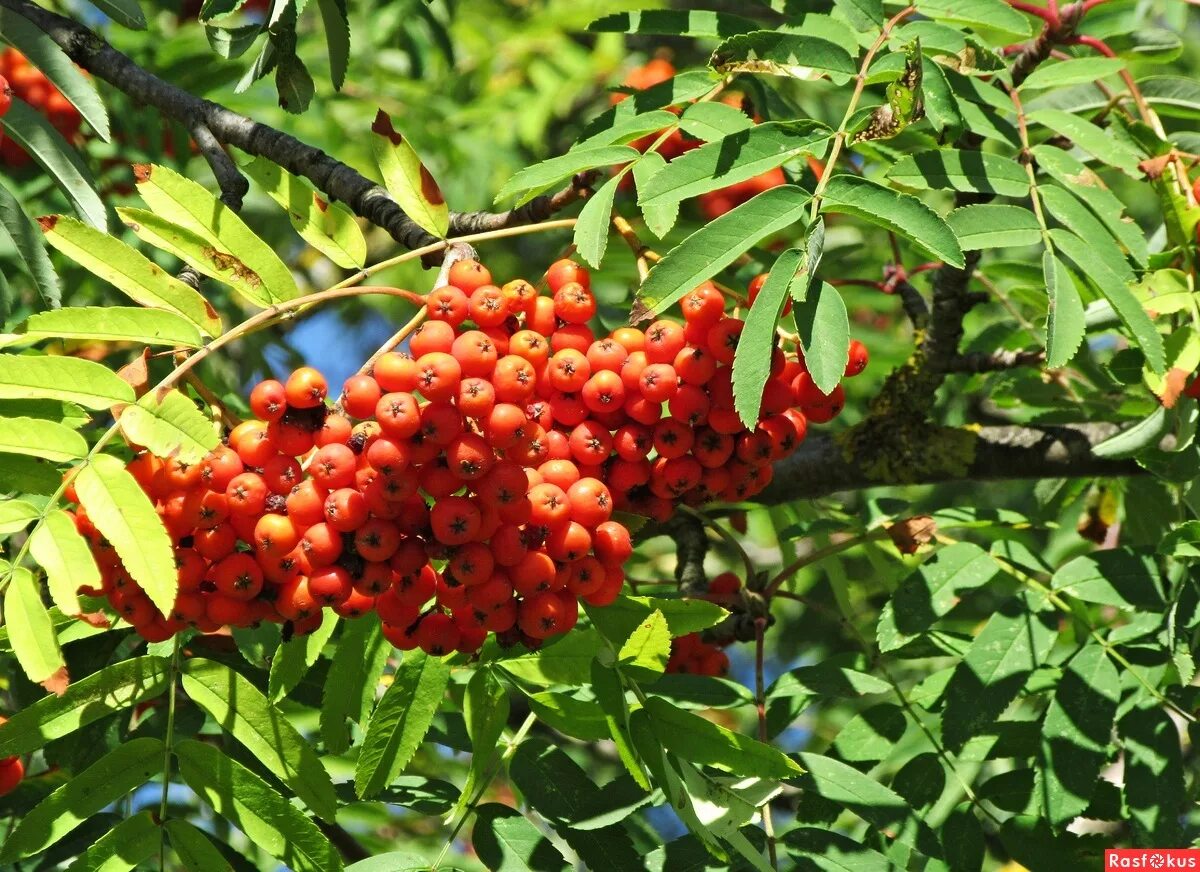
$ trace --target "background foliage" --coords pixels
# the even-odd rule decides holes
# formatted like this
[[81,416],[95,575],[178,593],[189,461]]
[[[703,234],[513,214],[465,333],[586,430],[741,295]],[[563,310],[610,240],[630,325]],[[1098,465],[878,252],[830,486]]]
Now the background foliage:
[[[381,108],[429,167],[454,210],[505,208],[587,171],[635,161],[636,193],[601,174],[574,227],[479,244],[493,274],[534,278],[573,241],[596,274],[605,327],[671,300],[712,275],[737,288],[772,265],[784,277],[738,358],[744,372],[766,363],[776,324],[801,334],[813,373],[840,377],[851,331],[873,357],[831,432],[811,436],[861,477],[843,491],[807,465],[780,468],[765,503],[709,510],[706,573],[739,572],[751,593],[724,601],[742,627],[728,678],[662,673],[673,637],[717,627],[726,614],[709,601],[678,597],[674,530],[650,527],[627,570],[635,589],[535,655],[488,648],[478,661],[393,652],[370,619],[327,623],[319,634],[284,642],[277,627],[148,644],[119,621],[79,620],[74,588],[96,571],[55,509],[63,471],[87,459],[75,487],[112,503],[112,540],[151,541],[162,532],[122,488],[110,407],[135,400],[117,371],[151,351],[197,349],[253,314],[322,289],[398,253],[389,232],[350,218],[290,217],[269,194],[290,185],[268,158],[230,149],[251,184],[238,215],[220,209],[209,163],[189,147],[189,128],[98,77],[83,78],[23,14],[20,0],[0,0],[0,37],[33,57],[85,115],[83,134],[69,143],[19,108],[1,121],[39,165],[5,171],[1,188],[0,467],[5,705],[0,754],[22,755],[29,775],[0,805],[9,822],[0,862],[20,868],[565,869],[892,869],[1098,869],[1105,847],[1197,845],[1195,746],[1197,626],[1197,401],[1181,393],[1200,363],[1200,315],[1194,290],[1197,208],[1186,174],[1200,152],[1196,14],[1178,0],[1035,6],[998,0],[737,4],[614,15],[610,4],[575,2],[236,2],[55,4],[167,82],[287,132],[410,198],[412,187],[382,176],[371,122]],[[200,455],[216,442],[209,392],[240,413],[251,382],[308,361],[340,383],[412,313],[401,297],[356,297],[289,316],[203,357],[180,392],[127,407],[121,420],[141,444]],[[708,143],[661,168],[622,144],[664,126],[660,108],[712,96],[723,75],[744,101],[682,111],[682,130]],[[256,261],[264,286],[213,274],[196,293],[170,278],[187,262],[208,274],[178,228]],[[789,183],[707,222],[692,198],[780,165]],[[670,57],[680,76],[612,107],[608,90],[651,57]],[[981,467],[987,428],[1005,427],[1041,479],[1009,481],[1026,469]],[[611,202],[662,260],[646,276],[609,224]],[[146,549],[138,580],[166,603],[175,595],[166,555]],[[427,291],[431,277],[416,258],[375,272],[372,283]],[[1059,467],[1041,464],[1048,426],[1088,424]],[[172,371],[169,352],[146,359],[151,385]],[[742,380],[738,402],[754,409],[753,384]],[[157,167],[136,185],[134,163]],[[798,315],[778,316],[789,292]]]

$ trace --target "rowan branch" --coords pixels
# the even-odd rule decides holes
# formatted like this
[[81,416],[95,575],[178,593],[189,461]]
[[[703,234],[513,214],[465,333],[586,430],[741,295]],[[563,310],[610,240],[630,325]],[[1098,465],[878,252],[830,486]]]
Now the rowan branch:
[[[25,0],[0,0],[0,6],[20,15],[42,30],[80,67],[133,98],[138,104],[150,106],[189,129],[215,174],[224,194],[233,197],[238,186],[224,161],[215,154],[225,146],[233,146],[250,155],[263,157],[307,180],[332,199],[344,203],[352,212],[387,231],[398,243],[412,250],[439,241],[410,219],[385,190],[344,163],[286,133],[256,121],[215,102],[195,96],[150,73],[84,25]],[[559,193],[541,196],[520,207],[503,213],[477,212],[451,214],[450,235],[460,235],[540,222],[578,198],[579,186],[574,183]]]
[[1045,361],[1045,352],[1041,350],[1022,350],[1020,351],[999,351],[992,353],[975,352],[957,355],[948,362],[946,371],[964,373],[981,373],[1008,370],[1025,366],[1041,366]]
[[1109,460],[1093,455],[1093,447],[1119,430],[1115,424],[1094,423],[1050,426],[989,426],[977,428],[938,428],[932,444],[920,446],[922,467],[904,469],[901,465],[880,462],[890,447],[885,443],[878,446],[878,456],[854,456],[843,444],[854,444],[827,433],[811,433],[795,454],[775,466],[772,484],[755,500],[769,505],[882,486],[931,484],[956,481],[1025,480],[1052,478],[1126,477],[1145,473],[1133,460]]

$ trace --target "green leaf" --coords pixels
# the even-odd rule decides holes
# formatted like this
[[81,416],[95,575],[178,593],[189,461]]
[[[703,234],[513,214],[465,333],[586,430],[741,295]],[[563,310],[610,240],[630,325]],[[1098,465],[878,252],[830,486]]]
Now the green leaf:
[[119,418],[120,427],[130,442],[144,446],[160,457],[171,457],[188,464],[198,463],[219,444],[220,439],[210,420],[198,410],[193,402],[178,390],[173,389],[161,394],[148,392],[135,404],[125,407]]
[[602,800],[602,793],[592,778],[562,750],[539,740],[527,740],[520,745],[509,764],[509,775],[528,803],[553,825],[585,864],[590,869],[633,869],[640,865],[639,857],[626,830],[615,824],[585,831],[572,825],[576,821],[592,816]]
[[1040,170],[1044,171],[1074,196],[1083,201],[1101,221],[1113,237],[1117,239],[1139,266],[1145,266],[1148,256],[1146,239],[1138,225],[1124,213],[1124,205],[1112,192],[1107,189],[1099,176],[1064,150],[1046,145],[1037,145],[1032,150]]
[[1052,184],[1037,188],[1044,210],[1060,224],[1076,236],[1089,242],[1093,256],[1109,270],[1127,284],[1134,280],[1134,272],[1116,241],[1102,224],[1086,206],[1064,189]]
[[256,286],[260,296],[273,303],[294,298],[299,292],[292,274],[271,246],[255,235],[236,213],[199,184],[165,167],[146,164],[135,165],[138,191],[149,207],[163,219],[202,238],[223,257],[233,258],[230,267],[246,278],[247,283]]
[[1095,82],[1119,72],[1126,67],[1125,61],[1118,58],[1074,58],[1051,63],[1045,63],[1033,70],[1020,86],[1023,90],[1040,89]]
[[661,612],[666,619],[672,638],[692,633],[717,625],[729,614],[726,610],[705,600],[621,595],[611,604],[601,607],[586,607],[586,611],[594,626],[612,643],[622,643],[644,621],[655,611]]
[[49,308],[59,307],[61,300],[61,289],[59,279],[48,257],[42,232],[25,213],[20,203],[4,184],[0,183],[0,240],[6,237],[11,240],[15,257],[31,278],[45,306]]
[[461,814],[487,775],[488,770],[500,748],[500,740],[508,720],[510,705],[507,692],[492,670],[484,668],[475,671],[467,685],[463,701],[463,714],[472,748],[471,761],[456,812]]
[[1084,339],[1086,328],[1085,314],[1080,294],[1073,275],[1063,262],[1048,250],[1043,253],[1043,271],[1049,303],[1046,326],[1047,342],[1046,367],[1059,368],[1066,366],[1075,355]]
[[347,727],[347,719],[365,728],[367,717],[375,700],[375,691],[393,648],[383,637],[378,617],[373,612],[355,620],[344,622],[342,633],[325,682],[320,715],[320,731],[327,750],[333,753],[344,753],[349,747],[350,737]]
[[496,203],[518,194],[522,195],[518,202],[523,203],[542,191],[585,170],[617,164],[624,164],[638,159],[640,152],[628,146],[602,146],[600,147],[574,150],[519,171],[506,182],[496,197]]
[[843,725],[834,740],[833,746],[841,759],[851,762],[876,762],[886,759],[903,737],[908,725],[902,708],[892,703],[880,703],[857,714]]
[[950,813],[942,827],[941,836],[945,861],[952,872],[972,872],[982,868],[986,849],[982,828],[974,811],[973,804],[963,802]]
[[161,695],[168,687],[168,662],[162,657],[144,656],[118,662],[82,679],[70,683],[61,695],[49,695],[14,713],[0,728],[0,756],[27,754],[40,748],[49,742],[72,733],[80,728],[120,710]]
[[617,657],[620,668],[636,678],[646,679],[656,677],[664,672],[671,652],[671,636],[666,619],[660,611],[655,610],[649,617],[634,630],[618,651]]
[[954,209],[947,217],[947,222],[956,236],[963,251],[1009,247],[1023,247],[1037,244],[1041,240],[1040,227],[1034,214],[1027,208],[1015,205],[975,204]]
[[37,519],[40,513],[37,507],[23,500],[8,499],[0,502],[0,535],[16,532],[22,530],[31,522]]
[[[668,127],[674,126],[679,120],[674,114],[666,110],[654,110],[633,116],[625,117],[591,137],[577,142],[571,146],[571,150],[582,150],[596,147],[628,144],[649,134],[658,134]],[[647,151],[644,156],[658,153]]]
[[954,267],[962,268],[965,264],[960,247],[951,229],[939,215],[915,197],[898,192],[862,177],[846,175],[835,175],[831,179],[822,198],[821,211],[854,215],[907,238],[922,250]]
[[409,142],[394,128],[390,117],[380,108],[371,129],[373,153],[388,191],[408,216],[423,229],[434,236],[445,238],[449,231],[449,208],[438,184]]
[[791,777],[803,771],[792,759],[773,747],[719,726],[691,712],[685,711],[658,697],[649,697],[645,703],[645,710],[650,717],[654,731],[665,748],[694,763],[714,766],[741,776],[757,776],[767,778],[782,778]]
[[1117,731],[1125,751],[1123,796],[1133,828],[1135,845],[1152,847],[1181,844],[1180,817],[1186,801],[1183,775],[1185,767],[1182,759],[1179,732],[1170,715],[1163,708],[1139,708],[1131,711],[1118,722]]
[[60,308],[31,315],[17,330],[16,334],[0,335],[0,345],[51,338],[73,340],[96,340],[108,342],[128,342],[175,347],[197,348],[203,343],[199,332],[192,323],[173,312],[135,307],[99,306]]
[[21,52],[33,66],[37,67],[80,113],[82,117],[102,141],[109,142],[110,132],[108,115],[92,81],[77,67],[48,35],[25,18],[9,10],[0,10],[0,38]]
[[1172,424],[1172,418],[1161,404],[1146,418],[1134,425],[1104,440],[1092,448],[1092,454],[1098,457],[1111,458],[1119,458],[1133,456],[1145,450],[1155,448],[1170,429]]
[[54,603],[64,614],[77,615],[81,611],[76,591],[83,586],[101,588],[101,576],[88,542],[80,535],[72,518],[63,510],[54,510],[48,514],[41,525],[34,530],[29,539],[30,552],[36,562],[47,574],[49,592]]
[[88,448],[85,439],[74,430],[54,421],[19,416],[4,419],[4,431],[0,433],[0,452],[21,454],[57,462],[76,460],[86,455]]
[[793,248],[780,255],[749,311],[735,353],[733,364],[733,377],[735,408],[746,427],[753,431],[758,421],[764,388],[769,376],[773,351],[777,347],[776,326],[791,287],[795,285],[801,295],[806,293],[812,277],[806,250]]
[[861,32],[879,28],[884,22],[883,0],[834,0],[834,7],[839,10],[856,30]]
[[[668,106],[685,104],[703,95],[713,87],[718,79],[708,71],[695,70],[686,72],[644,90],[631,94],[587,124],[580,136],[585,140],[594,136],[637,115]],[[623,157],[617,162],[623,162],[632,158]],[[547,185],[554,183],[548,180]]]
[[1028,195],[1030,181],[1022,164],[1009,158],[975,150],[934,149],[903,157],[887,173],[889,179],[906,187],[919,190],[934,189],[947,189],[966,192],[988,193],[1012,197],[1024,197]]
[[351,37],[345,0],[318,0],[327,47],[330,69],[330,77],[335,90],[341,91],[345,80],[351,46]]
[[946,689],[943,735],[948,746],[956,750],[983,728],[995,722],[1016,696],[1033,670],[1043,663],[1057,636],[1057,632],[1047,613],[1035,612],[1032,594],[1019,594],[993,613],[957,667]]
[[1118,548],[1082,555],[1066,563],[1055,572],[1051,580],[1052,589],[1084,601],[1114,606],[1122,609],[1162,611],[1165,605],[1160,585],[1158,568],[1153,554],[1126,548]]
[[[678,217],[679,204],[676,200],[657,205],[641,207],[642,215],[647,227],[657,238],[662,239],[673,227]],[[653,176],[667,166],[666,159],[656,152],[649,152],[632,164],[632,171],[636,187],[640,190],[649,183]]]
[[592,694],[577,694],[566,691],[546,690],[527,694],[530,709],[542,723],[565,735],[590,742],[606,739],[609,735],[608,725]]
[[629,709],[625,694],[625,689],[617,670],[603,665],[597,660],[593,660],[591,667],[592,688],[620,760],[630,775],[643,790],[649,791],[651,787],[633,745],[629,724]]
[[1154,107],[1162,114],[1174,117],[1193,119],[1200,118],[1200,84],[1190,77],[1170,76],[1151,76],[1139,80],[1138,84],[1147,102]]
[[857,72],[855,58],[844,47],[818,37],[770,30],[759,30],[730,38],[721,43],[713,54],[710,64],[714,70],[723,73],[748,72],[809,79],[822,72],[849,75]]
[[275,163],[259,157],[243,165],[242,169],[252,179],[278,204],[286,211],[293,227],[303,239],[337,265],[347,269],[359,268],[364,265],[367,253],[366,241],[353,213],[343,204],[329,201],[322,197],[304,180],[288,172]]
[[336,800],[331,780],[312,747],[283,714],[244,676],[225,665],[201,658],[191,658],[182,665],[182,686],[190,699],[210,714],[219,726],[236,739],[270,771],[287,784],[314,814],[331,822],[336,815]]
[[1064,669],[1044,719],[1041,736],[1045,807],[1052,826],[1062,826],[1084,811],[1096,789],[1096,783],[1106,759],[1113,725],[1121,692],[1119,675],[1102,647],[1097,644],[1086,644]]
[[76,403],[88,408],[102,410],[118,403],[132,403],[135,397],[131,386],[105,366],[82,358],[56,356],[0,354],[0,399],[15,399],[44,398]]
[[589,681],[591,661],[603,646],[599,633],[589,630],[570,632],[559,640],[535,653],[497,661],[497,665],[511,676],[526,684],[541,686],[550,686],[555,684],[582,685]]
[[261,277],[234,255],[196,233],[148,210],[129,207],[118,207],[116,211],[121,220],[142,240],[173,255],[202,274],[230,286],[247,302],[257,307],[265,308],[274,302]]
[[1031,35],[1031,28],[1027,19],[1001,0],[920,0],[916,5],[917,11],[935,21],[956,25],[961,25],[1022,39]]
[[168,835],[171,845],[187,872],[234,872],[233,868],[216,847],[207,835],[187,821],[180,819],[167,820],[163,825]]
[[0,124],[6,136],[22,148],[48,174],[71,203],[79,216],[88,223],[103,230],[107,221],[106,209],[95,188],[95,181],[78,153],[42,115],[22,100],[14,99],[6,114],[0,118]]
[[965,126],[958,104],[941,65],[928,56],[922,56],[922,81],[921,92],[926,116],[935,130],[952,137]]
[[429,656],[418,650],[407,652],[396,672],[393,681],[376,707],[367,728],[355,769],[355,789],[359,798],[368,798],[376,794],[403,772],[423,740],[437,711],[449,680],[450,668],[442,659]]
[[698,102],[686,107],[677,121],[681,130],[705,142],[712,142],[733,134],[748,130],[754,126],[754,121],[739,108],[718,102]]
[[167,615],[173,607],[177,592],[177,571],[171,539],[149,498],[118,458],[108,455],[97,455],[81,469],[74,481],[79,500],[96,527],[114,547],[130,577],[138,583],[161,614]]
[[22,669],[31,681],[43,683],[65,667],[63,657],[49,617],[31,572],[23,567],[13,567],[3,602],[3,615],[14,653]]
[[798,827],[786,832],[782,839],[782,843],[789,854],[807,861],[809,865],[797,867],[824,870],[830,872],[889,872],[896,867],[886,856],[849,837],[827,830],[811,827]]
[[687,152],[671,161],[666,168],[656,173],[638,193],[640,206],[657,205],[689,198],[750,179],[802,155],[814,155],[833,134],[829,128],[816,122],[806,121],[766,122],[734,133]]
[[161,832],[151,811],[145,810],[120,822],[87,849],[67,868],[67,872],[128,872],[157,854],[161,845]]
[[880,650],[886,652],[895,650],[910,642],[929,629],[956,606],[966,592],[983,587],[999,575],[999,565],[982,549],[972,543],[957,543],[938,550],[900,584],[890,600],[881,611],[877,634]]
[[1049,129],[1071,140],[1076,146],[1104,163],[1117,168],[1136,178],[1140,178],[1141,172],[1138,167],[1141,158],[1133,149],[1107,131],[1075,114],[1057,109],[1045,108],[1028,113],[1028,119]]
[[847,764],[822,755],[801,752],[799,756],[801,765],[807,770],[799,781],[816,795],[847,809],[899,843],[914,848],[929,857],[938,858],[942,851],[932,831],[915,815],[907,802],[899,794]]
[[336,629],[339,622],[337,614],[326,614],[320,626],[312,632],[281,642],[271,661],[268,684],[268,697],[272,703],[277,703],[293,691],[317,660]]
[[300,114],[307,110],[315,93],[315,83],[303,62],[293,55],[286,55],[280,58],[275,76],[279,107],[292,114]]
[[222,332],[221,319],[210,303],[193,288],[172,276],[148,258],[120,240],[69,216],[53,215],[39,219],[45,240],[61,252],[141,305],[174,312],[191,322],[205,335],[216,336]]
[[593,32],[606,32],[699,37],[724,37],[756,30],[759,25],[752,20],[728,13],[703,10],[645,10],[610,14],[590,23],[586,30]]
[[560,872],[571,868],[551,841],[517,810],[495,803],[485,803],[476,809],[474,826],[472,832],[472,848],[490,872]]
[[164,756],[164,743],[156,738],[137,738],[120,745],[77,774],[26,813],[0,850],[0,862],[9,863],[41,852],[57,842],[85,821],[162,771]]
[[338,872],[344,868],[340,855],[311,820],[258,776],[213,747],[194,740],[177,741],[175,752],[183,780],[213,809],[240,829],[253,843],[278,859],[295,872]]
[[805,299],[795,304],[793,314],[806,365],[815,385],[824,393],[831,393],[844,376],[849,354],[850,337],[848,312],[839,291],[827,282],[816,282]]
[[113,20],[127,28],[138,30],[146,30],[146,20],[137,0],[94,0],[94,5]]
[[580,256],[593,268],[599,268],[607,248],[611,225],[613,205],[620,181],[624,176],[623,172],[615,175],[598,188],[587,200],[578,217],[574,230],[574,242]]
[[632,324],[660,314],[702,282],[713,277],[761,240],[803,218],[811,196],[801,188],[787,185],[766,190],[710,222],[677,245],[652,268],[640,289],[631,314]]
[[1054,245],[1075,267],[1079,274],[1087,278],[1113,307],[1122,323],[1131,334],[1143,352],[1152,371],[1161,374],[1165,369],[1165,353],[1162,338],[1151,319],[1125,282],[1094,255],[1093,247],[1068,231],[1057,229],[1051,231],[1051,237]]

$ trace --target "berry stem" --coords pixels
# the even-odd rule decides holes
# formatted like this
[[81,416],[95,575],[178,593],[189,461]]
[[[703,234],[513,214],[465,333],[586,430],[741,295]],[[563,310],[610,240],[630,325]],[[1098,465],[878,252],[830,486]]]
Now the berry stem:
[[162,776],[162,786],[159,810],[160,841],[159,852],[160,868],[165,869],[166,831],[164,825],[168,812],[169,787],[171,782],[171,763],[173,751],[173,736],[176,708],[176,688],[178,681],[179,662],[181,653],[182,635],[177,633],[174,637],[173,651],[169,663],[169,679],[167,719],[164,736],[164,756]]

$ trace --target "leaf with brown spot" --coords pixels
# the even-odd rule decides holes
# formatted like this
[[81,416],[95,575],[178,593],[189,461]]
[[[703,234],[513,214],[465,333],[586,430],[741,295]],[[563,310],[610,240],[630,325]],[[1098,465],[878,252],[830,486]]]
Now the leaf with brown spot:
[[933,518],[927,515],[920,515],[898,521],[887,528],[888,535],[901,554],[913,554],[923,545],[932,542],[936,534],[937,526]]
[[449,231],[449,210],[439,186],[414,149],[393,126],[390,118],[380,109],[372,126],[374,155],[382,175],[385,187],[400,207],[414,222],[432,235],[445,238]]
[[1177,368],[1172,368],[1167,373],[1164,379],[1164,386],[1160,398],[1163,406],[1169,409],[1174,407],[1187,384],[1190,373]]
[[[148,367],[148,363],[150,356],[150,348],[144,348],[141,355],[137,358],[119,369],[117,373],[119,378],[131,385],[134,391],[135,396],[139,398],[146,393],[150,385]],[[118,404],[110,408],[114,417],[118,417],[125,404]]]

